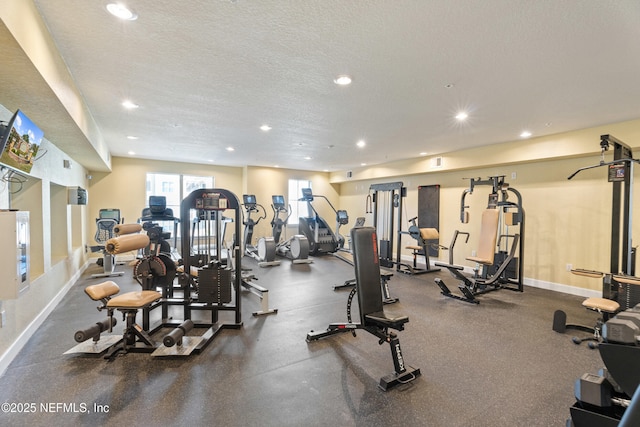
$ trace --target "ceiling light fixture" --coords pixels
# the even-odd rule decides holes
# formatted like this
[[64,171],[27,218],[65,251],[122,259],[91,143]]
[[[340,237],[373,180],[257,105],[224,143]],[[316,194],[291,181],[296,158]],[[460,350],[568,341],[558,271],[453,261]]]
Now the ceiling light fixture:
[[362,148],[366,146],[366,142],[363,140],[359,140],[356,145],[360,148]]
[[310,160],[313,159],[309,156],[305,156],[304,159],[306,160]]
[[455,117],[457,120],[462,121],[466,120],[468,118],[468,114],[466,112],[460,111]]
[[272,127],[266,124],[265,124],[261,126],[260,125],[260,130],[264,131],[265,132],[266,132],[272,129]]
[[132,21],[138,18],[137,14],[136,14],[121,3],[109,3],[106,7],[107,11],[114,16],[120,19]]
[[136,153],[132,151],[129,151],[128,154],[132,156],[134,156]]
[[533,134],[529,131],[523,131],[520,135],[521,138],[528,138]]
[[232,152],[236,150],[232,147],[230,146],[225,149],[230,152]]
[[426,156],[427,154],[427,152],[420,152],[419,155],[422,156]]
[[139,105],[134,103],[133,102],[129,100],[126,100],[122,102],[122,106],[127,109],[134,109],[139,108]]
[[362,166],[366,166],[368,164],[364,163],[359,164]]
[[352,79],[350,76],[346,75],[339,75],[334,79],[334,83],[338,85],[345,86],[351,84],[352,80]]
[[136,136],[129,135],[128,137],[127,135],[127,139],[132,140],[136,140],[139,138]]

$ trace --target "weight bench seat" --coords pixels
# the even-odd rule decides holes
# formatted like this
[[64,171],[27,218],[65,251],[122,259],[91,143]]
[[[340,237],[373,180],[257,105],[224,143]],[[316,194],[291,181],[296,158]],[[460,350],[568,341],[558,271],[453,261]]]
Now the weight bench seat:
[[[438,239],[439,235],[437,228],[420,228],[420,236],[423,242],[424,241]],[[415,251],[422,251],[424,247],[417,245],[407,245],[406,248]]]
[[161,298],[161,294],[158,291],[144,290],[142,291],[135,291],[116,296],[108,301],[107,308],[120,309],[139,309],[144,307]]
[[598,297],[590,297],[583,301],[582,306],[586,308],[591,310],[604,312],[612,314],[617,312],[620,308],[620,305],[615,301],[609,299]]
[[401,330],[403,329],[402,325],[408,322],[409,320],[408,316],[392,317],[388,317],[385,312],[377,312],[368,314],[364,315],[365,324],[373,323],[379,326],[386,327],[391,327],[392,329]]
[[99,284],[89,286],[85,288],[85,292],[92,300],[97,301],[110,297],[118,293],[120,289],[116,283],[112,281],[106,281]]

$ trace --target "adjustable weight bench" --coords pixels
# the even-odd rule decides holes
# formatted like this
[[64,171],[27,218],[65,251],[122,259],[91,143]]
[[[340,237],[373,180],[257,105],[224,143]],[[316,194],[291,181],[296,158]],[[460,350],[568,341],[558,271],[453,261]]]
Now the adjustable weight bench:
[[[395,372],[380,379],[379,387],[385,391],[397,385],[409,382],[417,378],[420,374],[420,369],[411,367],[405,363],[402,353],[398,336],[388,329],[401,331],[409,320],[408,316],[401,316],[393,317],[386,314],[383,307],[383,297],[380,282],[380,270],[376,231],[374,227],[361,227],[351,229],[351,238],[356,279],[356,286],[350,293],[347,305],[348,322],[344,323],[332,323],[325,331],[317,332],[311,331],[305,339],[309,342],[344,332],[350,332],[355,336],[356,329],[363,329],[379,338],[379,344],[389,343],[394,364]],[[351,317],[351,303],[355,293],[357,293],[360,316],[360,323],[353,323]]]

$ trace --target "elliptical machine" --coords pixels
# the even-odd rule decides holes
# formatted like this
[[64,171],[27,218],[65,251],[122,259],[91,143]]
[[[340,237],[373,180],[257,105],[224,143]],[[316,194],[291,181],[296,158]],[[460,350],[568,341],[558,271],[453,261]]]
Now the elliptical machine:
[[[244,248],[243,253],[257,260],[260,267],[275,266],[280,265],[280,261],[276,260],[276,244],[273,237],[263,237],[259,239],[257,247],[251,245],[254,228],[261,220],[267,217],[265,208],[261,205],[257,203],[255,195],[249,195],[245,194],[243,197],[243,204],[247,217],[242,221],[245,226],[243,242]],[[251,218],[251,214],[255,212],[260,216],[256,220]]]
[[314,197],[311,188],[303,188],[301,201],[306,201],[313,215],[310,217],[299,217],[299,232],[307,237],[309,241],[310,253],[313,255],[320,253],[333,253],[344,247],[345,239],[339,232],[339,228],[348,223],[348,215],[346,210],[336,210],[329,200],[325,196],[319,195],[315,195],[315,197],[320,197],[326,200],[329,205],[336,215],[336,228],[335,232],[329,227],[327,223],[318,213],[313,206]]
[[276,245],[275,248],[277,255],[291,259],[293,263],[312,263],[313,261],[308,258],[309,254],[309,243],[307,237],[301,234],[297,234],[288,239],[280,242],[282,231],[287,224],[291,213],[291,207],[285,205],[284,195],[272,195],[272,202],[273,218],[271,222],[273,239]]

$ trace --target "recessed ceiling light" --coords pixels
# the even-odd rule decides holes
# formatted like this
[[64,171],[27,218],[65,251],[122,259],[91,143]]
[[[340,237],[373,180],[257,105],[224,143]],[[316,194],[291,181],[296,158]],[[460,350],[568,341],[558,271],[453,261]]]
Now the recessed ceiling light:
[[466,112],[462,111],[455,116],[455,117],[457,120],[462,121],[466,120],[468,118],[468,114]]
[[136,140],[139,138],[136,136],[129,135],[128,137],[127,135],[127,139],[132,140]]
[[212,163],[215,161],[212,159],[208,159],[208,162]]
[[279,168],[281,166],[277,165],[274,165],[275,168]]
[[334,83],[340,85],[345,86],[351,84],[352,80],[350,76],[346,75],[339,75],[334,79]]
[[420,152],[419,155],[422,156],[426,156],[427,154],[427,152]]
[[525,138],[527,138],[531,136],[533,134],[529,131],[523,131],[520,135],[520,137]]
[[129,100],[126,100],[122,102],[122,106],[127,109],[134,109],[139,107],[139,105],[134,103],[133,102]]
[[305,156],[304,159],[306,160],[310,160],[313,159],[309,156]]
[[122,4],[118,3],[109,3],[106,7],[107,11],[117,18],[124,20],[128,20],[132,21],[137,19],[138,16],[132,11]]
[[366,142],[363,140],[359,140],[356,145],[360,148],[362,148],[366,146]]
[[134,156],[136,153],[132,151],[129,151],[128,154],[132,156]]
[[273,128],[266,124],[265,124],[261,126],[260,127],[261,130],[266,132],[272,129]]
[[368,164],[364,163],[359,164],[362,166],[366,166]]
[[230,152],[231,152],[235,150],[233,147],[230,146],[225,149]]

